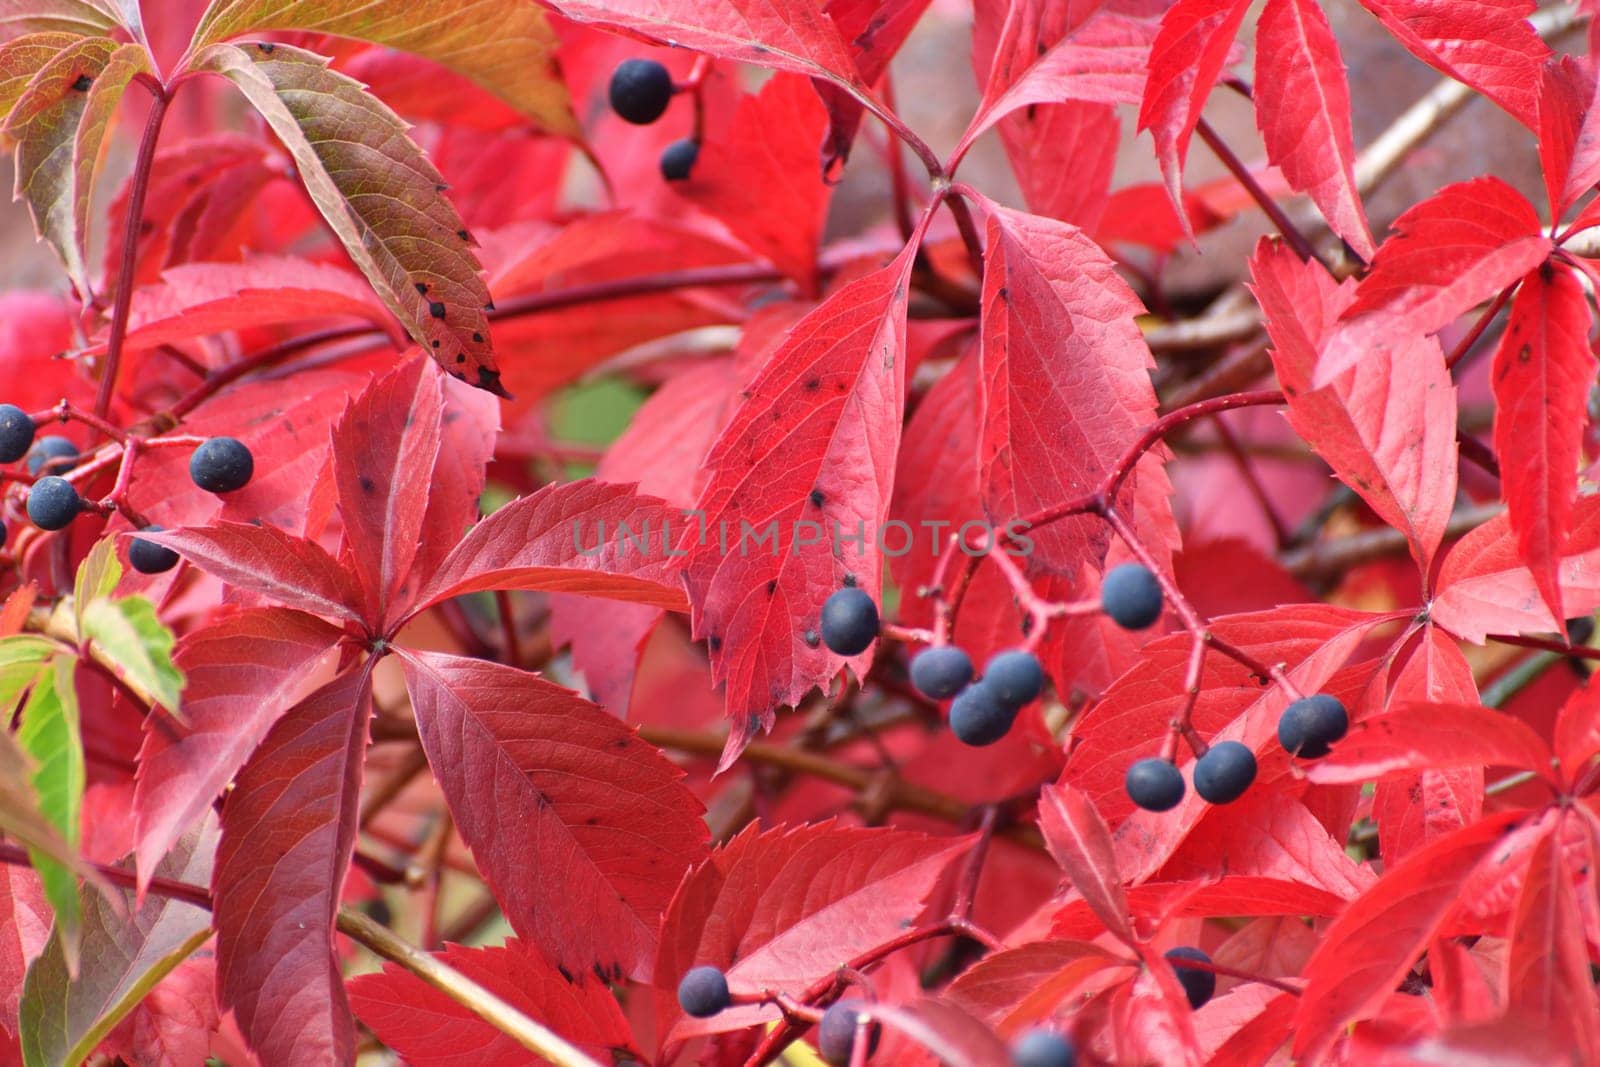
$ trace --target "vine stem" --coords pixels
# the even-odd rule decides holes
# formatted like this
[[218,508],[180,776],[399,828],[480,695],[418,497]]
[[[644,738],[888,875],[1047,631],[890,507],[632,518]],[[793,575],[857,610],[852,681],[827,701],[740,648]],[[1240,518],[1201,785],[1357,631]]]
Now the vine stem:
[[108,415],[114,394],[131,311],[142,218],[157,146],[161,130],[172,96],[167,87],[153,82],[149,83],[153,102],[142,137],[132,176],[124,237],[112,318],[108,336],[105,361],[95,398],[94,415],[103,419]]
[[[405,940],[361,912],[346,905],[337,912],[336,928],[382,958],[395,963],[426,983],[439,990],[534,1053],[561,1067],[603,1067],[600,1063],[474,981]],[[152,879],[147,891],[212,911],[213,903],[210,891],[201,886],[163,878]],[[94,863],[88,865],[110,883],[131,889],[136,887],[136,872],[113,865]],[[16,866],[32,866],[26,851],[18,846],[0,842],[0,863]]]

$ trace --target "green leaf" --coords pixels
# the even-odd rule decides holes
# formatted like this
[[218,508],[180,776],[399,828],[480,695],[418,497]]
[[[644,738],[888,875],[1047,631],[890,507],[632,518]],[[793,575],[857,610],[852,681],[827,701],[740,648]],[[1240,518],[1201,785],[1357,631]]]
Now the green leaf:
[[306,189],[353,260],[412,337],[455,377],[504,396],[488,335],[488,292],[461,218],[442,193],[444,181],[391,110],[348,77],[327,68],[327,59],[290,46],[261,44],[246,48],[222,43],[194,56],[191,67],[232,79],[267,122],[294,160]]
[[42,32],[58,32],[81,36],[99,35],[113,30],[119,24],[118,3],[93,0],[0,0],[0,36]]
[[121,578],[122,567],[115,554],[114,539],[105,538],[96,544],[80,565],[75,576],[73,599],[77,628],[80,638],[84,633],[83,618],[84,610],[90,603],[111,596]]
[[195,51],[241,34],[266,30],[303,30],[361,39],[427,58],[465,77],[504,100],[549,133],[577,138],[579,132],[568,93],[554,59],[559,43],[544,11],[529,0],[242,0],[215,0],[198,27],[190,49]]
[[143,695],[147,695],[169,710],[177,711],[185,677],[172,661],[173,633],[161,623],[151,602],[141,596],[115,600],[103,598],[90,601],[82,611],[83,636],[93,642],[104,658]]
[[[79,837],[79,824],[85,774],[77,701],[73,678],[76,659],[62,654],[55,659],[50,669],[42,670],[25,706],[16,740],[36,764],[30,780],[38,800],[39,810],[69,846],[76,847]],[[77,883],[73,870],[40,850],[30,848],[30,855],[56,917],[68,965],[75,971],[80,918]]]
[[[81,944],[83,966],[75,978],[70,972],[60,938],[53,934],[40,956],[28,967],[19,1010],[24,1064],[28,1067],[76,1067],[163,978],[210,937],[210,914],[196,905],[151,894],[137,911],[134,893],[123,891],[115,893],[120,906],[85,890],[80,901],[83,913]],[[210,815],[202,825],[184,836],[156,869],[158,877],[204,886],[209,884],[218,833],[216,819]]]
[[37,765],[17,745],[9,732],[0,729],[0,830],[28,848],[32,857],[44,856],[67,867],[80,864],[75,852],[52,822],[42,814],[31,781]]
[[0,125],[2,125],[34,76],[54,57],[66,48],[78,42],[80,38],[77,34],[58,32],[42,32],[24,35],[0,45]]
[[4,135],[17,145],[15,199],[27,201],[38,234],[52,245],[81,295],[92,292],[84,251],[90,202],[109,123],[131,79],[149,69],[147,52],[141,45],[120,45],[104,36],[80,40],[54,56],[31,80],[7,118]]
[[15,635],[0,640],[0,712],[6,713],[7,721],[18,696],[32,684],[40,669],[60,647],[49,639],[33,635]]

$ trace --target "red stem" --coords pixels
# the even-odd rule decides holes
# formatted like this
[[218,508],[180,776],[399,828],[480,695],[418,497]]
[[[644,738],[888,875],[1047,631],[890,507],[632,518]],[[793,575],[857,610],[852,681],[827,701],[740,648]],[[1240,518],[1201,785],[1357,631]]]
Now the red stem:
[[133,172],[125,223],[126,227],[104,365],[95,398],[94,413],[102,419],[108,414],[114,394],[130,315],[136,270],[142,217],[161,128],[172,96],[165,87],[151,84],[153,102],[143,134]]
[[1496,316],[1509,300],[1515,287],[1515,283],[1500,291],[1495,298],[1469,331],[1458,343],[1448,356],[1446,362],[1447,369],[1453,369],[1472,349]]
[[[148,891],[160,896],[183,901],[208,910],[212,909],[212,900],[209,891],[203,887],[169,879],[157,877],[151,879]],[[106,881],[128,888],[136,888],[137,880],[135,872],[116,866],[85,861],[86,865],[96,870]],[[0,862],[12,866],[31,867],[32,863],[25,849],[8,843],[0,843]]]
[[1305,236],[1261,186],[1247,168],[1206,121],[1202,118],[1195,129],[1198,134],[1262,209],[1291,248],[1304,261],[1315,260],[1326,267]]

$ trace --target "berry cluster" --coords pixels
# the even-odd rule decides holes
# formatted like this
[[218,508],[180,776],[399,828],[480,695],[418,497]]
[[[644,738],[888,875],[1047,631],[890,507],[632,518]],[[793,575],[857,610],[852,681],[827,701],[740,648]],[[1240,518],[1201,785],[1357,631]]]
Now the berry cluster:
[[[613,72],[608,91],[610,104],[619,117],[636,125],[650,125],[662,117],[678,89],[666,67],[654,60],[634,58],[623,61]],[[699,141],[694,136],[671,142],[660,156],[660,171],[666,181],[679,181],[688,178],[699,154]]]
[[[1347,734],[1349,717],[1342,703],[1328,694],[1317,694],[1293,701],[1281,715],[1277,731],[1281,746],[1292,756],[1313,759],[1328,755],[1332,744]],[[1210,804],[1225,804],[1240,798],[1256,777],[1257,765],[1253,752],[1245,744],[1230,740],[1210,745],[1194,764],[1193,781],[1196,793]],[[1172,761],[1155,756],[1134,762],[1125,775],[1125,790],[1136,806],[1158,813],[1175,808],[1187,792],[1182,774]]]
[[[28,475],[34,479],[26,498],[25,509],[30,520],[43,531],[65,530],[84,510],[105,510],[105,505],[92,505],[84,500],[76,486],[64,476],[77,466],[81,457],[76,444],[62,436],[36,437],[37,423],[30,414],[13,404],[0,404],[0,465],[24,461]],[[236,491],[248,484],[254,474],[254,458],[247,445],[229,436],[205,439],[193,452],[189,468],[191,480],[198,488],[218,495]],[[129,548],[129,562],[140,573],[155,574],[170,570],[178,561],[176,552],[143,538],[135,538]],[[159,532],[162,527],[148,524],[143,532]],[[4,543],[4,528],[0,526],[0,544]],[[69,417],[64,404],[62,418]]]
[[[845,1067],[852,1062],[865,1004],[856,998],[844,998],[825,1008],[817,1022],[816,1043],[821,1060],[835,1067]],[[713,965],[699,965],[684,973],[676,994],[680,1008],[692,1018],[710,1018],[727,1009],[734,1002],[725,973]],[[1071,1039],[1048,1027],[1037,1027],[1024,1032],[1011,1047],[1012,1067],[1076,1067],[1076,1048]],[[1215,987],[1215,974],[1173,965],[1192,1006],[1197,1008],[1209,999]],[[876,1052],[881,1038],[881,1025],[870,1020],[865,1028],[868,1058]],[[1194,948],[1176,948],[1166,954],[1169,960],[1186,959],[1210,962],[1207,955]],[[763,998],[751,997],[744,1002],[755,1002]]]

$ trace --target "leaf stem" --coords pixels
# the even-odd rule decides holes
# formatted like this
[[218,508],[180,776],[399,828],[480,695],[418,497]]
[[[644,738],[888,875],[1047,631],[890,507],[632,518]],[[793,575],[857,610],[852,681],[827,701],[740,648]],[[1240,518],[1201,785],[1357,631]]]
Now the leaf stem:
[[172,96],[168,89],[152,80],[149,84],[152,92],[152,105],[142,137],[132,176],[113,314],[108,336],[105,360],[95,398],[94,413],[102,419],[108,414],[115,391],[128,326],[135,283],[141,222],[159,136]]
[[1262,209],[1291,248],[1302,261],[1316,261],[1327,267],[1305,236],[1272,197],[1268,195],[1248,169],[1205,119],[1201,118],[1196,128],[1197,133],[1252,198]]

